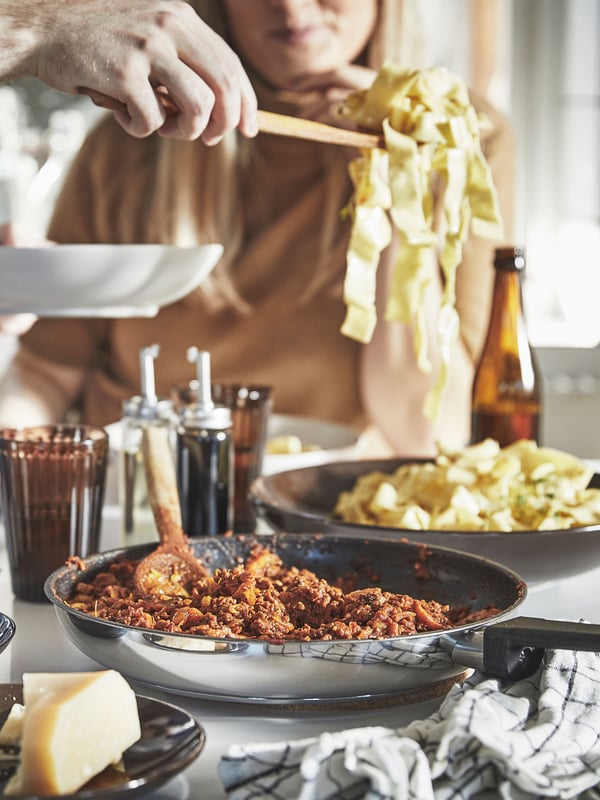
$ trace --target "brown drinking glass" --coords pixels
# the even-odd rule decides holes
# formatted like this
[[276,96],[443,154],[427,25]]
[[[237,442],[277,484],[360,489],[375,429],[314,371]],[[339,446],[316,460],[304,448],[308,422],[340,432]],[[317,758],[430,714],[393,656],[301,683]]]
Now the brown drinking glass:
[[0,499],[13,592],[20,599],[38,602],[45,602],[44,583],[51,572],[61,566],[71,554],[83,557],[98,552],[108,453],[108,435],[103,429],[80,425],[49,425],[17,429],[0,429]]

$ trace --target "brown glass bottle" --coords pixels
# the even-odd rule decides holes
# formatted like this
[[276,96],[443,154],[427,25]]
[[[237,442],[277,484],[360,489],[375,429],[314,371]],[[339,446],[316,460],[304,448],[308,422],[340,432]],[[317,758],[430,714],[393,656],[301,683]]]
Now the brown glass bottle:
[[528,339],[523,307],[521,278],[525,267],[525,251],[517,246],[496,249],[494,261],[495,276],[492,306],[487,336],[473,382],[471,439],[472,443],[488,438],[496,439],[502,447],[520,439],[531,439],[540,442],[540,429],[542,396],[541,377],[534,354]]

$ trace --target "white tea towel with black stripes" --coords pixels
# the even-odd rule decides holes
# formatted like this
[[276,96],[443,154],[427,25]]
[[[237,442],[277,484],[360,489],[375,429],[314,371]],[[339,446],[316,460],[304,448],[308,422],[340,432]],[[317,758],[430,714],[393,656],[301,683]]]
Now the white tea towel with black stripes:
[[538,671],[530,679],[505,683],[476,672],[462,684],[453,687],[434,715],[399,729],[380,727],[359,728],[298,741],[232,746],[219,764],[219,773],[229,800],[267,798],[309,800],[430,800],[462,800],[492,789],[500,797],[512,800],[578,797],[600,783],[600,656],[593,653],[548,650]]

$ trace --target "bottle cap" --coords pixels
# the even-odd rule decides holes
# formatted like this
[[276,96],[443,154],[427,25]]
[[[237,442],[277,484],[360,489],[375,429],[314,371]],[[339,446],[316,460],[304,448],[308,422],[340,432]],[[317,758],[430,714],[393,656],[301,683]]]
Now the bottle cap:
[[153,404],[148,404],[147,399],[143,396],[138,395],[130,398],[123,403],[123,416],[142,421],[153,421],[161,419],[167,420],[174,415],[173,403],[167,399],[157,399]]
[[183,407],[180,412],[180,419],[181,425],[185,428],[205,428],[209,430],[224,430],[232,427],[232,417],[229,408],[215,405],[212,409],[208,410],[199,404],[190,404]]
[[180,413],[180,419],[183,427],[204,427],[214,430],[230,428],[232,424],[231,410],[225,406],[217,406],[212,399],[210,353],[206,351],[201,351],[195,347],[190,347],[187,352],[187,360],[196,364],[197,402],[183,407]]
[[495,250],[494,265],[495,268],[507,271],[524,271],[526,260],[525,257],[525,250],[522,246],[501,247]]

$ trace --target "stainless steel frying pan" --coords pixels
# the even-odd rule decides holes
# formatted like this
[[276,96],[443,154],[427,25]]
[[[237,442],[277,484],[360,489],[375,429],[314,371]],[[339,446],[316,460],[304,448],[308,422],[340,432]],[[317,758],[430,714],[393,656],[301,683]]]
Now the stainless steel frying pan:
[[430,578],[418,579],[414,567],[421,551],[419,544],[393,540],[360,540],[355,538],[281,533],[265,536],[218,537],[191,541],[195,552],[210,568],[230,567],[239,562],[258,541],[277,552],[286,564],[308,568],[328,579],[368,566],[381,588],[478,610],[494,605],[500,612],[485,621],[442,631],[379,640],[299,641],[272,642],[246,639],[220,639],[150,631],[93,618],[69,607],[65,602],[79,580],[88,580],[120,556],[138,560],[152,550],[153,545],[109,551],[86,558],[82,569],[69,565],[56,570],[46,581],[46,592],[67,635],[80,650],[106,667],[117,669],[128,677],[167,691],[203,698],[255,703],[288,704],[347,702],[390,698],[425,687],[442,684],[461,674],[469,666],[498,677],[516,679],[532,674],[539,666],[545,648],[600,650],[600,626],[514,617],[526,594],[526,586],[518,575],[507,568],[482,558],[441,547],[430,548],[427,564]]

